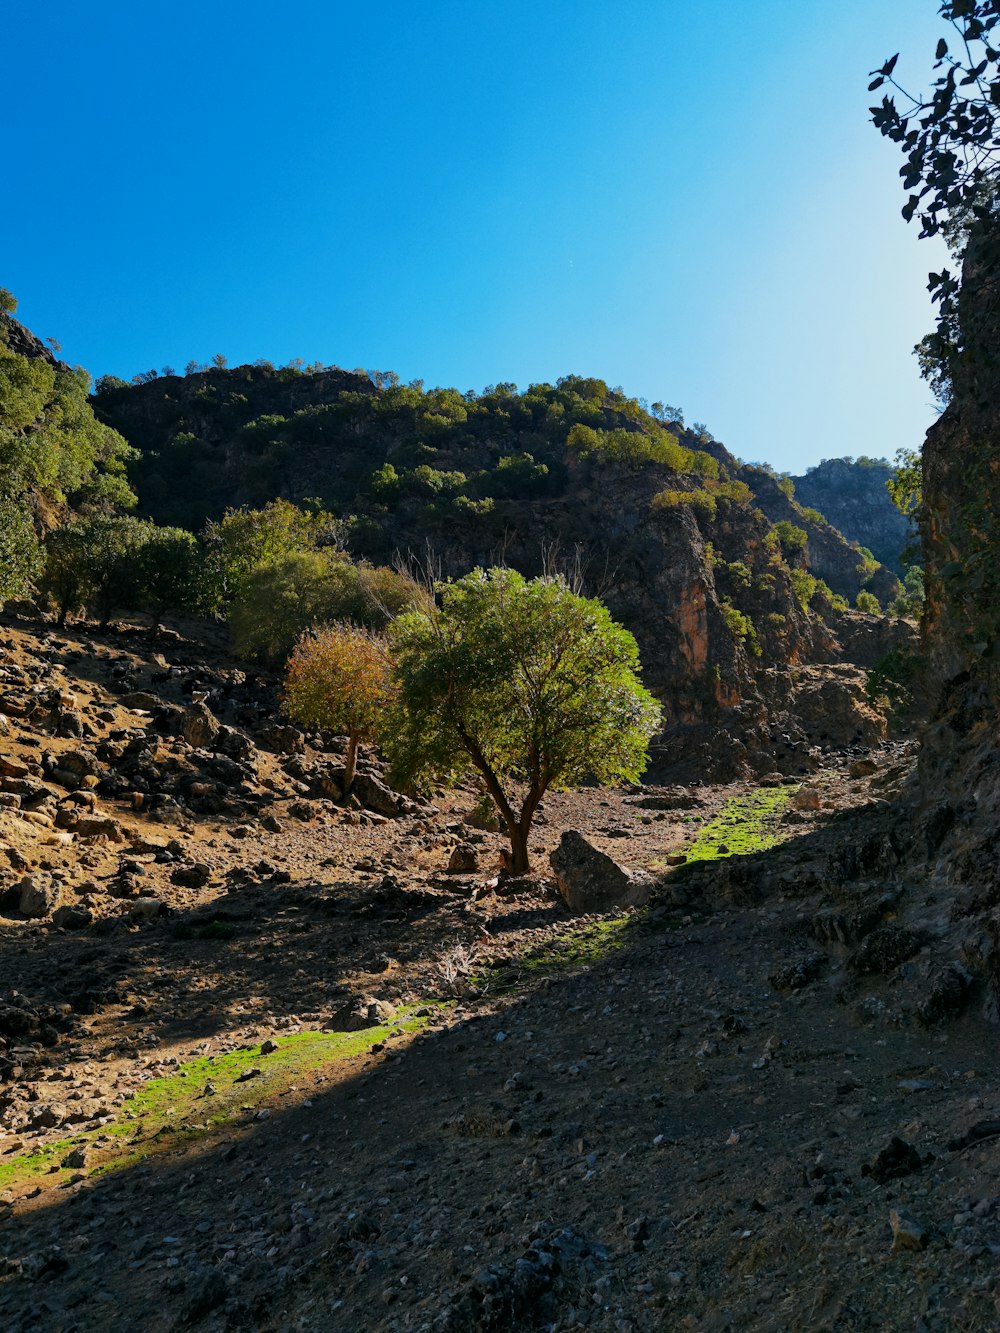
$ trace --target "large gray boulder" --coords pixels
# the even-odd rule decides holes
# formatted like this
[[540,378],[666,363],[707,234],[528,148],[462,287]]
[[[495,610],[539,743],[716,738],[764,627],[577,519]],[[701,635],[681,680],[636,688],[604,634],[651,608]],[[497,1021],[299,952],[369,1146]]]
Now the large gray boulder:
[[580,832],[569,830],[563,833],[559,844],[549,858],[560,896],[570,910],[579,913],[602,913],[645,904],[649,899],[654,882],[651,877],[625,869],[609,856],[595,847]]

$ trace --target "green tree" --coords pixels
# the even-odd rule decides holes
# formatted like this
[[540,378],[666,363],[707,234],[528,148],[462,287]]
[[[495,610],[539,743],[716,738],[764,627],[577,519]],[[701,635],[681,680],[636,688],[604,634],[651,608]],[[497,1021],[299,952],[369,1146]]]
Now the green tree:
[[249,572],[229,608],[228,619],[235,649],[241,656],[258,658],[273,665],[286,660],[304,630],[330,622],[348,622],[374,630],[382,630],[401,610],[420,603],[424,593],[412,579],[391,569],[352,563],[344,554],[325,548],[320,550],[292,551]]
[[139,607],[142,597],[142,552],[155,531],[154,525],[128,516],[96,515],[80,522],[83,575],[88,591],[88,604],[92,601],[102,628],[107,626],[115,610]]
[[167,609],[178,612],[196,609],[200,600],[204,573],[203,553],[195,537],[183,529],[175,527],[155,527],[150,525],[147,538],[142,544],[138,554],[137,584],[139,604],[158,621]]
[[0,605],[10,598],[22,595],[28,590],[41,565],[41,554],[31,514],[20,497],[0,495]]
[[[893,91],[871,110],[873,122],[883,135],[899,145],[906,158],[900,173],[908,198],[902,212],[906,221],[919,220],[921,237],[941,235],[979,281],[995,288],[1000,264],[996,238],[1000,201],[997,180],[1000,149],[1000,50],[993,34],[1000,20],[997,0],[943,0],[938,11],[953,31],[937,42],[934,69],[940,71],[929,96],[910,94],[895,78],[898,53],[873,72],[870,92],[888,85]],[[985,325],[961,299],[959,278],[947,269],[929,275],[928,287],[938,306],[938,327],[916,347],[922,371],[942,399],[949,399],[956,370],[965,363],[973,377],[996,374],[996,350],[984,355],[981,334],[985,329],[988,342],[996,294],[986,304]]]
[[90,587],[90,573],[87,560],[87,531],[82,521],[76,520],[56,529],[47,536],[45,543],[45,556],[40,587],[56,605],[60,627],[64,625],[68,614],[79,610],[86,602]]
[[855,605],[858,611],[868,614],[875,615],[881,615],[881,606],[876,596],[870,592],[862,590],[858,592]]
[[384,739],[397,780],[420,783],[435,778],[454,780],[473,769],[481,775],[510,839],[514,873],[529,871],[528,838],[537,807],[549,787],[569,787],[589,778],[604,783],[637,779],[646,765],[648,743],[661,721],[661,708],[640,682],[638,653],[634,638],[613,620],[602,603],[575,595],[561,579],[540,578],[529,581],[510,569],[476,570],[459,581],[440,586],[440,605],[402,615],[392,629],[398,695]]
[[324,545],[336,545],[339,541],[339,526],[330,514],[305,510],[281,498],[258,510],[244,508],[227,510],[220,521],[208,523],[204,533],[207,569],[210,582],[211,609],[218,610],[229,600],[241,595],[246,577],[258,567],[272,563],[291,553],[312,550]]
[[340,624],[309,632],[301,637],[289,661],[283,696],[284,706],[290,717],[306,726],[327,728],[348,735],[348,747],[345,757],[344,785],[348,792],[354,781],[358,749],[361,742],[376,739],[384,723],[393,692],[390,650],[385,637],[359,626]]

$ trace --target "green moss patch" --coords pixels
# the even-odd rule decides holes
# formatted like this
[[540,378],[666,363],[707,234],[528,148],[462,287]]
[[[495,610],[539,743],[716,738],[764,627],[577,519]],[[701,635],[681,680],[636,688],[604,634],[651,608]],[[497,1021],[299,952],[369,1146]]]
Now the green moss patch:
[[296,1079],[331,1063],[363,1056],[374,1044],[386,1041],[395,1032],[413,1033],[426,1025],[431,1015],[417,1015],[411,1006],[398,1011],[394,1023],[348,1033],[304,1032],[276,1038],[277,1050],[262,1056],[259,1044],[248,1048],[184,1062],[168,1075],[150,1080],[119,1108],[112,1122],[31,1151],[0,1158],[0,1190],[24,1187],[32,1183],[62,1183],[81,1171],[61,1164],[74,1149],[84,1147],[87,1157],[86,1175],[94,1175],[131,1165],[154,1152],[198,1139],[254,1117],[264,1103],[294,1086]]
[[687,851],[687,863],[716,860],[734,856],[746,856],[765,851],[787,840],[788,832],[780,827],[778,822],[797,786],[789,785],[772,788],[763,788],[728,800],[720,813],[700,830],[695,841]]

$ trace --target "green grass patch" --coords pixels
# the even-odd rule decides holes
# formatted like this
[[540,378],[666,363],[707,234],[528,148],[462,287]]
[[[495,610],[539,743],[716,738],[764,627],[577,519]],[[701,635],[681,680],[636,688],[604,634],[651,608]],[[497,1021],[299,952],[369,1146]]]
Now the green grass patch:
[[[63,1167],[61,1163],[74,1148],[85,1147],[89,1158],[84,1173],[90,1176],[133,1165],[152,1153],[198,1139],[253,1116],[263,1103],[294,1085],[297,1078],[333,1062],[358,1057],[395,1032],[414,1032],[427,1025],[431,1015],[416,1016],[413,1005],[398,1010],[393,1023],[349,1033],[304,1032],[275,1038],[278,1050],[262,1056],[259,1043],[245,1049],[184,1062],[168,1075],[154,1078],[140,1087],[133,1098],[117,1109],[114,1121],[37,1149],[0,1158],[0,1191],[46,1181],[59,1184],[75,1173],[73,1168]],[[256,1076],[242,1079],[250,1070],[261,1070]]]
[[700,829],[694,842],[687,850],[687,863],[723,859],[733,856],[746,856],[768,850],[786,840],[789,833],[780,827],[778,822],[797,786],[788,786],[761,788],[746,795],[730,798],[716,817]]
[[469,978],[473,986],[487,994],[505,994],[521,989],[527,984],[544,976],[588,966],[624,947],[629,933],[642,922],[646,912],[641,911],[565,928],[559,936],[530,947],[483,972],[474,974]]

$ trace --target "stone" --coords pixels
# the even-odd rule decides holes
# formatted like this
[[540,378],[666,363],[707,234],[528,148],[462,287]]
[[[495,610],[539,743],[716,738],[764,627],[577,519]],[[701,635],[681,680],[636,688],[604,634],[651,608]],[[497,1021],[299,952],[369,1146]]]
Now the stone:
[[862,1165],[861,1172],[862,1176],[868,1176],[878,1184],[883,1184],[889,1180],[902,1178],[922,1169],[922,1160],[919,1153],[912,1145],[897,1136],[893,1136],[888,1145],[882,1149],[868,1162]]
[[920,937],[905,927],[886,925],[877,928],[867,935],[849,962],[849,967],[861,975],[886,973],[892,971],[918,951],[921,946]]
[[348,1001],[339,1007],[323,1025],[324,1030],[345,1032],[361,1030],[386,1024],[392,1021],[395,1013],[394,1007],[386,1001],[371,997],[359,997]]
[[893,1238],[891,1250],[893,1254],[903,1251],[922,1251],[928,1243],[928,1235],[923,1225],[903,1209],[895,1208],[890,1211],[889,1220]]
[[447,866],[449,873],[473,873],[479,871],[479,859],[475,848],[465,844],[460,844],[453,849]]
[[258,736],[262,744],[275,753],[291,755],[305,753],[305,738],[302,732],[292,726],[275,724],[265,727]]
[[56,927],[71,930],[84,929],[93,922],[93,913],[90,909],[77,905],[62,905],[55,910],[52,917],[52,924]]
[[851,762],[848,769],[848,773],[851,778],[857,779],[871,776],[878,771],[878,766],[876,762],[870,759],[862,758]]
[[929,1026],[961,1013],[965,1007],[974,983],[974,977],[958,963],[953,962],[938,971],[931,979],[928,993],[917,1009],[918,1020],[924,1025]]
[[211,868],[203,863],[195,863],[191,865],[179,866],[172,871],[170,877],[171,883],[179,886],[197,889],[205,886],[211,879]]
[[205,704],[201,702],[190,705],[185,709],[181,721],[181,731],[186,742],[194,748],[211,748],[220,732],[220,724]]
[[376,778],[368,774],[358,773],[351,790],[365,808],[387,815],[395,815],[400,809],[400,796]]
[[27,875],[19,883],[18,909],[22,915],[31,918],[43,918],[48,916],[59,901],[59,888],[52,881],[44,879],[38,875]]
[[113,842],[120,843],[126,841],[121,825],[113,818],[109,816],[93,815],[80,815],[77,820],[75,826],[76,833],[82,837],[103,837]]
[[570,910],[580,913],[597,913],[644,905],[649,899],[654,882],[651,877],[628,871],[594,846],[575,829],[563,833],[559,844],[550,857],[550,864],[554,873],[559,894]]

